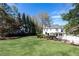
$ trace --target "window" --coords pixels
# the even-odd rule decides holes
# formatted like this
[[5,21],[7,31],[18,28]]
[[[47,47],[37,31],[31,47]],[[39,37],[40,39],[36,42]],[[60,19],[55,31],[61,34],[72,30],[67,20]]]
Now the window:
[[63,32],[63,29],[61,29],[61,32]]
[[56,33],[56,36],[58,36],[58,33]]
[[62,34],[59,34],[59,36],[62,36]]

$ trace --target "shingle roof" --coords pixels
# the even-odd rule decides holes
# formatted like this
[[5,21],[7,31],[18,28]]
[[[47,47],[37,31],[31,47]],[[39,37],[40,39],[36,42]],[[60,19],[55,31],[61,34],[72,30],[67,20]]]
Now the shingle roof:
[[57,25],[53,25],[50,27],[46,27],[44,28],[49,28],[53,29],[58,28],[59,30],[59,28],[63,29],[63,26]]

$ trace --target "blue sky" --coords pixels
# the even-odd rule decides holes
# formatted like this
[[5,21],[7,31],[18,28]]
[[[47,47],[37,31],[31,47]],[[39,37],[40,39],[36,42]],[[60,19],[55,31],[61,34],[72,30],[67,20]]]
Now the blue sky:
[[15,5],[17,6],[20,13],[25,13],[29,15],[34,16],[42,12],[45,12],[49,14],[50,17],[51,15],[52,22],[51,23],[62,25],[64,25],[68,22],[62,20],[61,15],[63,13],[65,13],[69,11],[70,8],[71,10],[72,6],[71,4],[61,3],[19,3]]

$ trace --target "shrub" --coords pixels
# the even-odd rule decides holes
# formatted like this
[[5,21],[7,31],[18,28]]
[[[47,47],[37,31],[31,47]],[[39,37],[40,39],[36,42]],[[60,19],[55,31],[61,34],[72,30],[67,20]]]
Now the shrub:
[[37,34],[37,38],[43,38],[43,34]]

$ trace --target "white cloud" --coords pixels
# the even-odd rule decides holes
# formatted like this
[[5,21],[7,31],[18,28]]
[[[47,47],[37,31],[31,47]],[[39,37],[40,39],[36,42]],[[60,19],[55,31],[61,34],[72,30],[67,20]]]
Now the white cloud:
[[10,6],[16,5],[15,4],[15,3],[6,3]]
[[67,10],[57,10],[59,11],[54,11],[50,14],[53,15],[60,15],[64,13],[67,13],[69,11]]
[[61,18],[61,16],[59,15],[55,15],[51,16],[51,18]]

